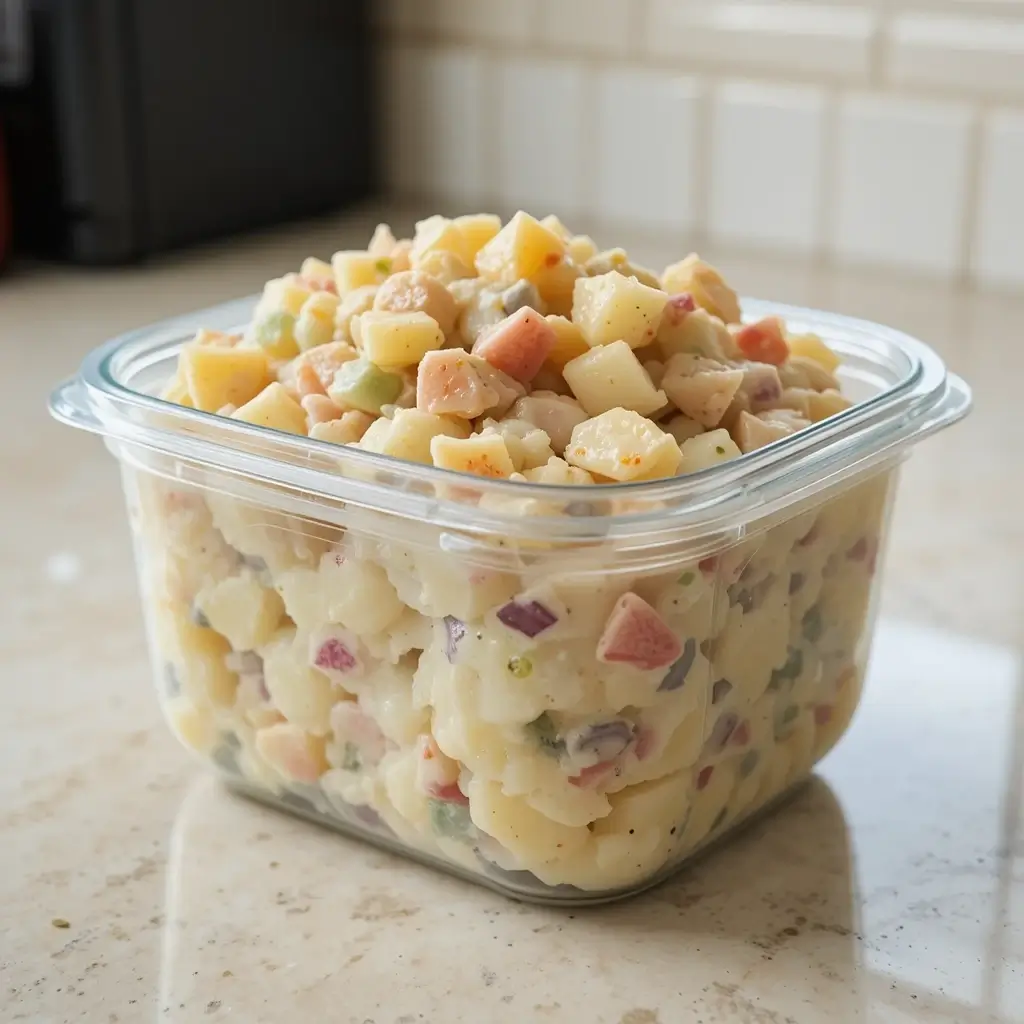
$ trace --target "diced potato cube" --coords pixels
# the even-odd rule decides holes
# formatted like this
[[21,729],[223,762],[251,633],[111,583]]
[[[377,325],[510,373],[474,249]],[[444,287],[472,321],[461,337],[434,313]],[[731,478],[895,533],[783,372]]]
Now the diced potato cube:
[[299,276],[307,285],[316,289],[333,291],[335,287],[334,271],[329,263],[314,257],[308,257],[303,262],[300,268]]
[[311,735],[298,726],[289,722],[282,722],[257,730],[255,736],[255,747],[260,756],[286,779],[309,784],[316,783],[320,776],[330,767],[325,755],[325,742],[323,738]]
[[569,443],[573,429],[588,418],[587,412],[574,399],[547,392],[537,390],[530,395],[518,400],[511,410],[512,417],[535,425],[547,434],[553,449],[561,453]]
[[167,631],[162,644],[165,653],[172,662],[184,693],[192,702],[201,707],[230,707],[234,701],[238,680],[237,676],[227,668],[224,658],[231,651],[228,641],[214,630],[196,625],[186,613],[171,612],[163,624]]
[[410,262],[410,268],[428,275],[435,280],[446,286],[457,280],[475,279],[476,275],[474,267],[457,254],[442,250],[432,250],[426,253],[418,254],[414,262]]
[[699,435],[685,441],[681,446],[682,455],[677,470],[677,475],[695,472],[726,461],[739,457],[742,453],[726,429],[717,429]]
[[410,260],[415,261],[421,256],[432,251],[445,251],[454,253],[464,259],[465,253],[465,241],[462,230],[450,219],[437,214],[416,222]]
[[802,356],[792,356],[789,360],[787,365],[803,375],[811,388],[818,391],[831,390],[839,390],[839,384],[834,375],[823,367],[815,360]]
[[590,278],[579,278],[574,285],[572,321],[579,326],[586,341],[592,348],[622,340],[633,349],[650,344],[656,335],[668,298],[664,292],[612,271],[606,274]]
[[573,305],[575,283],[580,277],[585,276],[581,267],[570,259],[565,258],[550,266],[544,266],[533,275],[532,280],[545,304],[545,311],[567,317],[571,315]]
[[499,422],[487,419],[481,432],[481,436],[497,435],[503,439],[516,472],[521,473],[544,465],[554,456],[549,437],[545,431],[526,421],[507,419]]
[[560,370],[569,361],[589,351],[589,347],[579,327],[566,317],[558,315],[549,315],[545,318],[555,333],[555,340],[551,351],[548,356],[548,362]]
[[812,360],[833,375],[841,363],[840,357],[819,337],[813,334],[789,335],[788,340],[789,349],[792,355],[806,358]]
[[377,258],[390,257],[397,243],[395,236],[389,224],[385,223],[377,223],[366,250],[369,254]]
[[589,485],[595,482],[593,477],[587,471],[575,466],[570,466],[564,459],[552,456],[545,465],[537,468],[526,470],[523,475],[528,482],[556,485]]
[[372,311],[361,315],[359,319],[362,350],[365,358],[377,366],[386,369],[398,369],[416,365],[427,352],[443,348],[445,341],[444,334],[436,320],[423,312],[386,312]]
[[561,239],[528,214],[520,211],[476,254],[475,263],[479,275],[488,280],[499,281],[509,284],[523,278],[531,278],[544,267],[553,267],[563,258],[565,246]]
[[667,267],[661,277],[662,287],[672,295],[690,293],[697,305],[727,324],[740,322],[740,306],[736,294],[726,283],[717,269],[706,263],[694,253],[685,259]]
[[558,237],[562,241],[567,244],[573,236],[571,232],[561,221],[556,215],[550,214],[540,220],[540,224],[547,230]]
[[207,345],[188,345],[181,351],[180,367],[188,397],[195,408],[212,413],[227,404],[242,405],[258,394],[271,380],[266,354],[260,349],[214,347]]
[[274,590],[263,587],[253,576],[233,576],[206,587],[197,595],[195,603],[213,629],[224,636],[236,651],[252,650],[268,642],[275,632],[284,614],[284,605],[279,594]]
[[397,374],[388,372],[365,359],[360,358],[346,363],[338,370],[328,392],[330,398],[343,408],[357,409],[368,413],[379,414],[382,406],[395,402],[403,392],[405,381]]
[[179,357],[179,366],[177,372],[160,393],[160,397],[166,401],[175,403],[187,407],[194,407],[181,366]]
[[665,425],[665,429],[674,437],[678,444],[682,445],[686,441],[704,432],[704,427],[697,421],[685,415],[681,414],[674,417]]
[[374,311],[397,313],[423,313],[435,321],[444,335],[450,334],[454,327],[458,311],[455,299],[443,284],[426,273],[419,271],[411,271],[392,275],[377,291],[373,305]]
[[575,235],[566,242],[566,254],[576,265],[583,266],[598,253],[598,248],[592,237],[585,235]]
[[473,349],[473,354],[481,357],[497,369],[523,383],[528,383],[535,377],[554,346],[556,338],[555,332],[543,317],[529,306],[524,306],[480,337]]
[[453,223],[461,235],[464,247],[462,257],[472,266],[479,251],[495,237],[501,229],[501,220],[497,215],[481,213],[456,217]]
[[309,436],[315,439],[336,444],[353,444],[361,440],[369,428],[375,421],[371,415],[357,410],[350,410],[342,414],[340,418],[325,422],[315,424],[310,428]]
[[258,308],[269,311],[275,309],[284,311],[294,316],[298,315],[303,305],[307,300],[312,290],[298,275],[289,274],[284,277],[270,280],[265,286],[259,303]]
[[332,706],[342,695],[327,676],[312,665],[310,658],[309,643],[297,638],[295,629],[282,630],[273,641],[262,648],[265,684],[273,702],[288,721],[317,736],[326,736],[330,730],[330,711]]
[[213,751],[220,739],[220,730],[215,715],[207,709],[200,709],[189,701],[178,699],[168,706],[166,712],[168,723],[179,740],[187,747],[200,754],[207,755]]
[[332,257],[331,263],[333,268],[338,296],[343,299],[356,289],[372,285],[377,285],[387,277],[391,270],[390,260],[374,256],[365,251],[350,251],[337,251]]
[[371,451],[428,465],[432,465],[431,442],[435,436],[442,435],[458,438],[467,438],[470,434],[470,427],[466,422],[449,417],[431,414],[415,409],[398,409],[391,420],[377,420],[363,437],[360,447]]
[[340,418],[344,411],[326,395],[315,393],[303,396],[300,403],[306,412],[310,431],[313,425],[332,421]]
[[652,422],[633,410],[614,408],[575,427],[565,455],[566,461],[589,472],[620,482],[652,479],[674,475],[681,456],[679,447],[671,436],[663,432]]
[[626,341],[620,340],[591,350],[566,364],[562,374],[582,406],[590,416],[596,416],[616,408],[632,410],[645,417],[666,405],[666,393],[656,388],[651,379]]
[[304,303],[295,324],[293,332],[295,340],[300,350],[304,351],[331,342],[334,334],[336,314],[339,306],[338,296],[329,291],[316,291]]
[[430,446],[433,463],[436,467],[492,478],[508,478],[515,470],[503,439],[495,434],[473,436],[463,439],[440,435],[433,437]]
[[354,318],[372,309],[378,289],[378,285],[367,285],[355,289],[340,300],[335,316],[335,328],[334,335],[335,341],[351,343],[353,339],[351,326]]
[[732,435],[741,451],[747,453],[767,445],[790,435],[794,432],[788,425],[777,421],[766,421],[750,413],[741,411],[732,429]]
[[237,410],[232,417],[237,420],[301,435],[306,434],[306,415],[300,403],[295,400],[280,382],[273,382],[262,390],[259,394]]
[[686,415],[707,427],[714,427],[719,424],[744,380],[744,372],[695,356],[683,354],[672,357],[667,365],[662,382],[663,389],[675,405]]
[[692,299],[688,294],[669,298],[658,332],[657,342],[665,359],[681,353],[690,353],[724,361],[735,347],[732,338],[723,322],[702,309],[686,309]]
[[614,270],[626,277],[634,277],[643,284],[656,289],[661,289],[661,283],[657,275],[645,268],[631,262],[625,250],[621,248],[614,248],[591,255],[584,263],[585,272],[590,276],[601,276]]
[[820,392],[809,392],[806,414],[812,422],[818,422],[845,410],[851,406],[852,402],[836,390],[827,390]]
[[810,420],[810,405],[811,397],[819,394],[811,389],[793,388],[787,388],[782,390],[775,404],[776,407],[788,408],[796,411],[806,418]]

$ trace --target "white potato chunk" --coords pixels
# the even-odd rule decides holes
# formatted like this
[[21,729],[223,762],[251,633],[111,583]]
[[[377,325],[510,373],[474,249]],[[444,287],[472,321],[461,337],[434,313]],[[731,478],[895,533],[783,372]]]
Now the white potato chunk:
[[674,475],[682,455],[674,439],[635,411],[616,408],[584,422],[574,429],[566,454],[566,462],[590,472],[619,482],[652,479]]
[[677,470],[677,475],[695,472],[726,461],[739,457],[742,453],[727,431],[723,429],[717,429],[694,437],[684,442],[681,447],[681,457]]
[[584,409],[592,417],[618,407],[632,410],[646,416],[662,408],[666,403],[666,393],[656,388],[648,374],[627,342],[620,340],[596,348],[568,362],[563,369],[563,376]]
[[650,344],[655,339],[668,298],[665,292],[641,283],[634,277],[626,277],[615,271],[594,277],[581,277],[576,280],[573,292],[572,320],[580,329],[588,345],[595,347],[622,340],[633,350]]
[[681,354],[672,357],[666,367],[662,382],[664,391],[681,412],[706,427],[715,427],[720,423],[744,380],[744,372],[699,356]]

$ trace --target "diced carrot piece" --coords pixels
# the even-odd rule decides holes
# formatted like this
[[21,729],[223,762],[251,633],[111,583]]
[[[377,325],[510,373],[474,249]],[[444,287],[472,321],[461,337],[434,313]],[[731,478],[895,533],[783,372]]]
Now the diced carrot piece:
[[473,352],[487,360],[491,365],[523,383],[527,383],[535,377],[554,346],[558,337],[542,315],[525,305],[500,323],[476,343]]
[[754,323],[741,327],[734,335],[737,345],[745,357],[751,360],[780,366],[789,357],[789,347],[785,339],[782,322],[777,317],[768,317]]

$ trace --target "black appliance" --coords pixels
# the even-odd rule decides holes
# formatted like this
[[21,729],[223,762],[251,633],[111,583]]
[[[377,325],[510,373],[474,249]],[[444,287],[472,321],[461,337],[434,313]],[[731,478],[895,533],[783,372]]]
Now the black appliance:
[[[375,77],[369,0],[0,0],[7,11],[7,51],[22,54],[20,74],[0,80],[0,130],[5,134],[15,250],[90,263],[122,262],[180,245],[341,207],[371,194],[374,185],[373,88]],[[23,46],[12,46],[11,34],[20,27]]]

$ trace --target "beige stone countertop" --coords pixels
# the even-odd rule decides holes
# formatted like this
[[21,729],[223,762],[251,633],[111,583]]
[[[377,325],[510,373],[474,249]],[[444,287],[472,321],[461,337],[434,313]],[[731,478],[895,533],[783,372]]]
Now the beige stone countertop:
[[[882,617],[863,704],[849,735],[793,800],[663,885],[628,902],[577,911],[525,905],[232,796],[181,750],[163,726],[153,693],[116,464],[99,440],[49,421],[45,398],[93,346],[119,331],[254,291],[305,256],[364,244],[375,219],[369,211],[172,255],[129,270],[22,269],[0,280],[0,343],[5,369],[0,415],[0,694],[0,1021],[402,1024],[565,1022],[588,1024],[1024,1023],[1024,839],[1020,831],[1024,722],[1024,515],[1021,398],[1024,380],[1024,300],[780,260],[713,254],[745,293],[828,308],[886,322],[926,339],[975,387],[976,409],[966,422],[924,444],[905,467],[885,577]],[[657,264],[671,253],[642,239],[630,250],[643,262]]]

